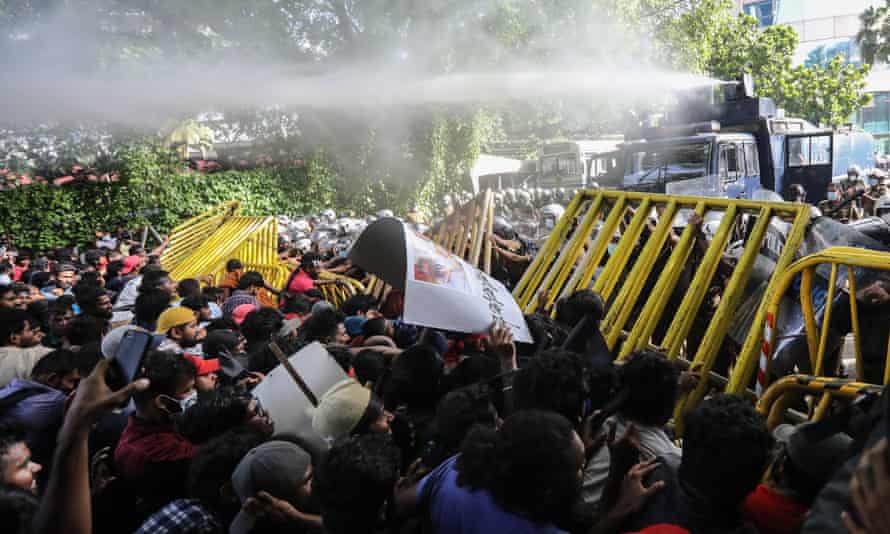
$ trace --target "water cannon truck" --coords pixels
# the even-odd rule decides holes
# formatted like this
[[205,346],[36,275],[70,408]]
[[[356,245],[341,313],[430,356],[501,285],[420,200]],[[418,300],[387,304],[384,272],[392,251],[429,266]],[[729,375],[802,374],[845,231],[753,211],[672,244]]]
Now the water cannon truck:
[[751,199],[755,190],[769,189],[785,197],[791,184],[801,184],[807,190],[807,202],[816,203],[825,198],[826,186],[835,179],[845,176],[852,165],[867,169],[875,166],[872,135],[851,126],[836,128],[818,127],[803,119],[786,117],[770,98],[755,97],[751,77],[693,91],[682,96],[676,110],[670,116],[648,122],[624,134],[626,141],[619,148],[616,167],[605,176],[598,178],[601,186],[623,189],[674,194]]

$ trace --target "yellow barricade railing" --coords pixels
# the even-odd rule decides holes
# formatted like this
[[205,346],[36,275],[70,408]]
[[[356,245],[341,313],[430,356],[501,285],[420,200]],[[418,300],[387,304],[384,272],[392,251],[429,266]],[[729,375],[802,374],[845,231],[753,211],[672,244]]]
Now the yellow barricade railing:
[[430,231],[433,241],[470,264],[490,274],[493,248],[490,239],[492,232],[494,216],[494,197],[490,189],[478,195],[468,203],[458,208]]
[[789,375],[777,381],[768,388],[757,404],[757,411],[765,416],[770,430],[786,421],[786,414],[788,410],[801,405],[804,396],[810,396],[818,400],[809,404],[810,408],[804,419],[818,421],[825,418],[834,402],[849,402],[864,394],[880,394],[883,387],[847,379],[818,377],[807,375]]
[[[494,195],[490,190],[486,190],[471,201],[458,208],[429,230],[428,234],[434,242],[474,266],[487,273],[491,272],[493,248],[490,238],[492,234],[494,215]],[[390,290],[390,286],[372,274],[364,292],[375,297],[378,301],[382,301]]]
[[[716,384],[722,389],[724,384],[746,384],[752,379],[760,349],[760,336],[770,296],[776,292],[778,274],[789,266],[805,232],[809,216],[809,206],[798,204],[663,195],[622,191],[585,191],[577,194],[515,289],[514,296],[526,314],[537,308],[537,294],[544,292],[547,310],[555,314],[554,302],[576,291],[589,288],[599,293],[607,304],[607,313],[600,326],[607,343],[621,360],[633,351],[649,347],[660,348],[673,359],[682,358],[701,369],[703,377],[713,376],[715,363],[745,295],[745,288],[761,249],[766,246],[767,229],[774,218],[781,220],[790,228],[752,319],[749,331],[730,374]],[[690,334],[722,263],[725,267],[727,245],[743,238],[743,248],[720,292],[720,299],[711,317],[690,348]],[[673,231],[673,222],[682,209],[702,217],[716,211],[723,217],[710,241],[705,243],[690,224],[677,235]],[[703,379],[695,389],[679,398],[675,414],[678,431],[682,431],[682,413],[695,406],[714,383]],[[684,292],[674,293],[687,266],[693,271]],[[700,247],[701,260],[690,264],[694,247]],[[657,260],[668,255],[659,270],[654,270]],[[738,230],[744,223],[748,230],[743,236]],[[668,306],[671,297],[681,302]]]
[[227,218],[210,236],[205,239],[184,259],[170,271],[170,275],[175,281],[187,278],[196,278],[214,273],[223,268],[228,259],[236,258],[245,263],[260,265],[275,265],[279,263],[277,255],[277,221],[272,217],[247,217],[233,216]]
[[[890,286],[890,253],[845,247],[834,247],[805,257],[791,265],[782,275],[769,303],[767,318],[762,337],[763,341],[758,376],[758,393],[767,387],[772,373],[770,367],[777,344],[777,330],[774,326],[783,298],[799,276],[800,280],[800,291],[799,295],[808,356],[809,372],[816,376],[831,375],[831,370],[826,369],[826,356],[833,315],[838,313],[834,302],[839,290],[848,293],[849,316],[856,364],[856,377],[859,381],[886,384],[890,375],[890,338],[885,353],[882,376],[866,377],[863,368],[861,319],[869,319],[860,315],[857,293],[867,287],[857,287],[857,269],[860,273],[859,279],[873,278],[872,282],[887,281]],[[813,290],[817,275],[816,269],[823,266],[830,269],[821,325],[817,325],[816,311],[813,299]],[[863,269],[876,273],[881,272],[885,276],[864,276]],[[838,283],[839,276],[845,276],[845,284]]]
[[335,280],[337,284],[324,284],[319,286],[319,289],[329,303],[338,308],[348,299],[353,296],[366,293],[366,288],[361,282],[349,277],[326,272],[321,272],[318,277],[323,280]]
[[172,271],[183,261],[187,258],[229,218],[238,214],[240,209],[240,203],[236,201],[230,201],[217,206],[180,224],[169,232],[169,242],[161,257],[161,264],[165,270]]

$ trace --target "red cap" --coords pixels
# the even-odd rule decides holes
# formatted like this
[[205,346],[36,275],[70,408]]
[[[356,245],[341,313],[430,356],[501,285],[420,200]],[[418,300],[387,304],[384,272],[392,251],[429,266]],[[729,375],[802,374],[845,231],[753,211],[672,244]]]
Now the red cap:
[[236,324],[240,326],[245,320],[247,315],[257,309],[255,305],[251,304],[242,304],[233,309],[232,318]]
[[130,273],[138,266],[142,259],[138,256],[133,255],[126,257],[123,261],[123,267],[120,272],[121,274],[125,275]]
[[183,354],[184,358],[190,361],[195,367],[197,376],[203,376],[220,370],[220,364],[218,359],[204,359],[192,354]]

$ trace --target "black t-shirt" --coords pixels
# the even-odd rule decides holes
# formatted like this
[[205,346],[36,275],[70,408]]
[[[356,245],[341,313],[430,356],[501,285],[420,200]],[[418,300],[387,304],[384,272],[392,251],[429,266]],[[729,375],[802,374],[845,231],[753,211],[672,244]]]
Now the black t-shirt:
[[653,495],[639,511],[629,516],[622,526],[621,532],[637,532],[654,525],[663,524],[677,525],[695,534],[754,534],[758,532],[756,528],[742,520],[737,510],[730,510],[715,505],[708,500],[708,496],[698,495],[680,481],[677,471],[663,463],[644,481],[647,487],[659,480],[665,482],[665,486]]

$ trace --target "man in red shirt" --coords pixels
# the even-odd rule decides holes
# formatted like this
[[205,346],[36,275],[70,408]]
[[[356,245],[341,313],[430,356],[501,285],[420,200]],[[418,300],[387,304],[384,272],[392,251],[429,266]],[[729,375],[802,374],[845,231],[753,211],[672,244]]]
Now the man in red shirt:
[[189,462],[198,449],[174,429],[172,417],[188,408],[197,398],[195,383],[196,372],[195,366],[181,355],[170,352],[156,351],[146,357],[140,377],[149,378],[150,388],[134,395],[135,411],[122,434],[115,451],[114,458],[117,469],[128,489],[145,502],[149,514],[172,500],[185,496],[185,485]]
[[289,279],[285,289],[286,293],[290,295],[302,294],[315,287],[315,278],[317,277],[319,269],[321,265],[321,258],[317,255],[311,252],[303,255],[299,266],[294,272]]
[[847,453],[852,440],[849,436],[828,427],[823,423],[807,423],[796,427],[788,424],[777,427],[773,433],[779,443],[780,451],[770,467],[768,480],[756,488],[746,499],[742,507],[742,515],[757,527],[760,534],[795,534],[799,532],[804,519],[815,498],[826,483],[831,479],[835,468],[842,465],[847,458]]

